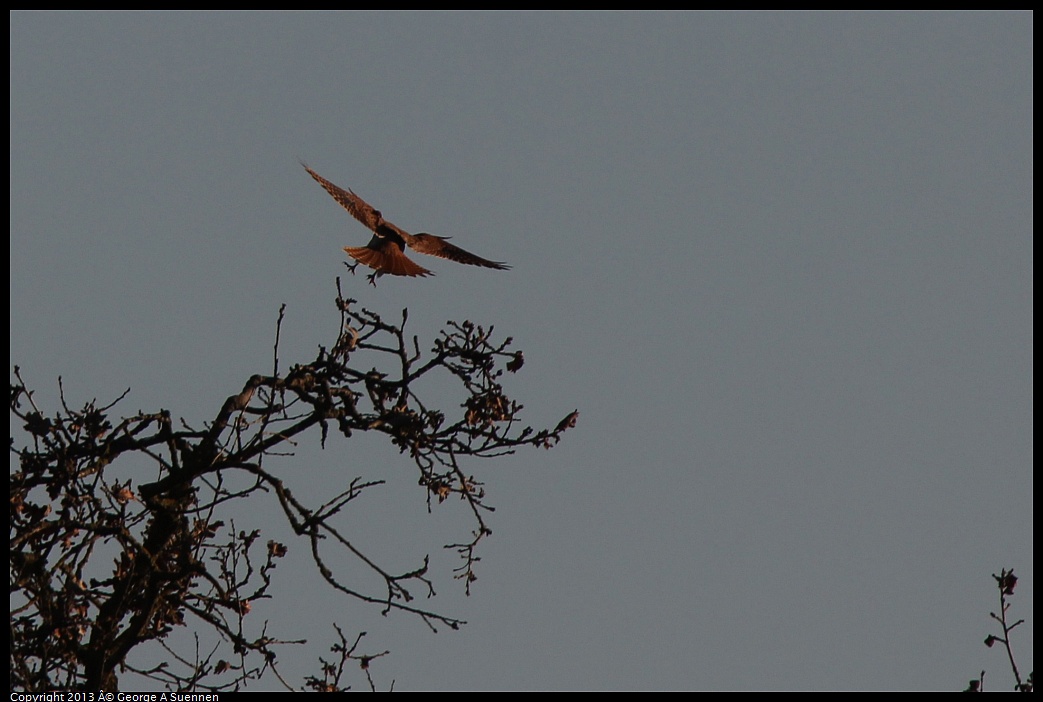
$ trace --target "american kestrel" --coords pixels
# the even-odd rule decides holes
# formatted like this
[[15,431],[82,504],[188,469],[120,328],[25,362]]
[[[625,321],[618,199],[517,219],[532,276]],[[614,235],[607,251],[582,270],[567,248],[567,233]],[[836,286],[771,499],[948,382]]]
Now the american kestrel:
[[375,285],[375,278],[384,274],[422,277],[435,274],[410,260],[404,253],[404,247],[423,253],[458,262],[501,270],[507,270],[511,267],[503,263],[487,260],[447,242],[447,238],[424,233],[412,235],[384,219],[383,214],[350,190],[345,190],[328,181],[302,162],[305,169],[331,196],[355,218],[375,233],[366,247],[343,247],[354,260],[376,270],[369,281]]

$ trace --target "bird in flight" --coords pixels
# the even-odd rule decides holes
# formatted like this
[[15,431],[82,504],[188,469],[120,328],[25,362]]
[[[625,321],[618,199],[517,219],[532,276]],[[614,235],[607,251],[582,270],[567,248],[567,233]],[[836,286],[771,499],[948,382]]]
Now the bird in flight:
[[330,195],[356,219],[375,233],[365,247],[344,247],[345,251],[357,262],[349,267],[353,270],[360,262],[376,271],[368,279],[375,286],[375,278],[385,274],[422,277],[435,274],[410,260],[404,253],[405,246],[418,252],[466,264],[507,271],[511,266],[482,258],[448,242],[447,238],[424,233],[412,235],[384,219],[382,213],[367,203],[352,191],[342,189],[318,174],[302,161],[302,166]]

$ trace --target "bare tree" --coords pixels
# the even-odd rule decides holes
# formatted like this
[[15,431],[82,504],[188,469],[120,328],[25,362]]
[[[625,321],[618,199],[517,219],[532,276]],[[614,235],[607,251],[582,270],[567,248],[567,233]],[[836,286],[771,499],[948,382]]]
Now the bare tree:
[[[1003,636],[988,635],[984,641],[985,645],[990,648],[997,643],[1001,643],[1005,649],[1015,683],[1013,690],[1023,692],[1034,692],[1033,672],[1029,673],[1027,677],[1023,682],[1011,645],[1011,632],[1025,622],[1024,618],[1010,623],[1007,616],[1011,606],[1008,598],[1013,597],[1018,578],[1014,574],[1013,570],[1001,569],[1000,575],[992,575],[998,586],[1000,603],[999,613],[991,612],[990,616],[1001,625]],[[970,680],[968,686],[964,691],[971,692],[983,692],[985,671],[981,670],[979,678]]]
[[[272,373],[250,377],[240,391],[228,397],[211,421],[195,427],[163,410],[115,419],[113,403],[70,408],[62,392],[60,410],[48,416],[37,404],[16,366],[10,395],[12,416],[25,430],[24,445],[11,438],[18,465],[12,469],[10,498],[11,688],[21,690],[115,690],[126,670],[176,690],[233,691],[272,674],[288,689],[338,690],[347,687],[348,667],[359,666],[372,689],[369,662],[387,652],[360,654],[361,633],[351,641],[338,627],[332,660],[321,659],[318,672],[295,687],[279,673],[276,651],[282,642],[249,616],[254,602],[269,595],[274,567],[289,547],[253,529],[238,530],[226,518],[230,505],[273,495],[298,544],[308,546],[317,575],[345,596],[390,611],[410,612],[433,628],[464,623],[417,604],[415,590],[434,594],[427,557],[406,573],[394,573],[382,564],[384,554],[367,552],[338,527],[338,516],[383,480],[353,479],[323,504],[304,504],[273,468],[273,457],[286,455],[307,431],[325,447],[332,433],[348,439],[356,432],[380,432],[414,464],[429,509],[455,496],[473,518],[470,536],[450,546],[461,556],[455,575],[469,591],[475,576],[476,548],[490,532],[484,484],[464,470],[462,458],[496,458],[524,446],[552,448],[577,419],[574,411],[551,429],[536,430],[519,422],[520,405],[505,394],[502,374],[520,370],[523,353],[511,349],[511,338],[495,342],[492,328],[450,321],[427,353],[406,332],[407,310],[396,324],[337,295],[341,324],[336,343],[309,362],[280,371],[279,348],[280,311]],[[418,393],[419,379],[445,373],[463,388],[464,403],[445,409]],[[168,644],[177,627],[208,632],[218,643],[188,657]],[[143,485],[120,477],[113,464],[135,460],[153,474]],[[129,653],[158,645],[163,663],[146,669],[131,665]],[[376,592],[362,586],[362,570],[384,583]],[[354,568],[332,566],[353,558]],[[335,560],[323,549],[337,548]]]

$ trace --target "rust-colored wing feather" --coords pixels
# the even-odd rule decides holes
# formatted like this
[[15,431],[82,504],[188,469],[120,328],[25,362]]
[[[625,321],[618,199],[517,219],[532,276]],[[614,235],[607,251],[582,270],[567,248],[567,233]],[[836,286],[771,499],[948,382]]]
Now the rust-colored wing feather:
[[383,220],[382,214],[350,190],[345,190],[341,188],[324,178],[302,162],[302,165],[311,176],[343,207],[354,217],[372,231],[376,231],[377,227]]
[[446,238],[424,233],[420,233],[406,240],[407,245],[413,250],[423,253],[465,264],[481,266],[501,270],[510,270],[510,265],[485,259],[469,252],[446,241]]

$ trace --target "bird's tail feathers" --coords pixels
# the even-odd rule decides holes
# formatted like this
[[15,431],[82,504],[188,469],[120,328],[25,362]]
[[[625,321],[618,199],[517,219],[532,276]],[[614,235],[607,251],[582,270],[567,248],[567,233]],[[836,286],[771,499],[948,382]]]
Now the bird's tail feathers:
[[354,259],[375,270],[388,274],[402,276],[423,277],[435,274],[420,266],[408,258],[397,248],[392,247],[387,251],[380,251],[367,247],[344,247],[344,251]]

